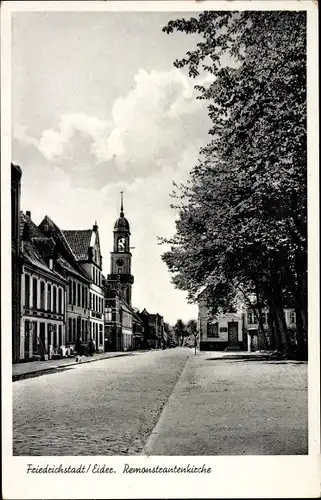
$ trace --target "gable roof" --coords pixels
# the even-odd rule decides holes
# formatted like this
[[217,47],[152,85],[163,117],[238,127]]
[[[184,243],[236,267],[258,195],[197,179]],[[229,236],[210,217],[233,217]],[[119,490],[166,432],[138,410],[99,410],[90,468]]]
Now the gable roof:
[[88,249],[91,245],[91,242],[93,230],[89,229],[90,230],[62,230],[62,232],[73,252],[77,260],[88,260]]
[[26,264],[31,265],[41,271],[61,280],[64,280],[62,276],[54,270],[49,268],[48,264],[45,259],[44,255],[51,256],[55,245],[55,244],[52,238],[47,238],[38,227],[31,219],[31,218],[22,212],[20,212],[20,230],[21,238],[24,234],[25,239],[22,239],[23,243],[22,250],[22,261]]
[[[65,269],[76,274],[83,279],[86,279],[87,281],[91,281],[91,279],[78,263],[77,258],[73,250],[64,234],[64,232],[46,215],[43,220],[39,226],[40,228],[44,228],[44,232],[50,234],[54,241],[60,243],[59,255],[60,259],[59,263]],[[62,252],[65,255],[61,255]]]

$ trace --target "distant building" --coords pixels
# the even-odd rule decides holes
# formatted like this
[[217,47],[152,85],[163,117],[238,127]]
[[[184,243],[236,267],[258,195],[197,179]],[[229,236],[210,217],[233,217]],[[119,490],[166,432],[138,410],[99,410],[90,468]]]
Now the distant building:
[[157,313],[153,314],[149,313],[145,308],[138,314],[143,323],[143,327],[144,335],[143,333],[145,347],[150,348],[165,348],[167,344],[167,334],[165,333],[163,316]]
[[12,362],[15,363],[19,362],[20,358],[20,317],[21,278],[20,255],[20,207],[21,185],[21,179],[22,173],[19,166],[11,164],[11,244],[12,250],[11,254],[12,260],[12,268],[11,272],[12,282],[12,353]]
[[198,315],[198,328],[200,336],[200,350],[222,350],[229,349],[233,350],[246,349],[246,345],[247,337],[244,330],[243,319],[243,314],[242,310],[224,314],[222,313],[215,316],[211,315],[209,310],[203,298],[201,296],[198,303],[199,314]]
[[[240,306],[237,312],[225,313],[218,314],[215,316],[211,315],[201,294],[198,301],[198,327],[200,334],[200,350],[207,350],[244,349],[250,351],[264,350],[271,348],[271,332],[268,319],[269,309],[263,307],[261,311],[262,322],[264,331],[260,328],[258,316],[255,310],[244,306]],[[296,343],[296,322],[295,309],[291,307],[284,307],[284,313],[290,341],[293,345]]]
[[94,340],[96,346],[96,350],[100,352],[104,352],[104,297],[102,267],[102,259],[98,227],[95,222],[92,229],[82,230],[64,230],[63,234],[71,248],[78,262],[83,270],[90,279],[89,290],[89,301],[88,305],[85,297],[81,296],[81,306],[86,305],[90,312],[89,317],[89,326],[82,336],[83,341],[89,341],[90,338]]

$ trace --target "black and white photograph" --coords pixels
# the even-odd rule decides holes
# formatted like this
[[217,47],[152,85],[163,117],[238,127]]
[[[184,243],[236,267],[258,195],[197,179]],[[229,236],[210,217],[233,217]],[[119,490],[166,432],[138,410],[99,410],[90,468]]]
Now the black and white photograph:
[[[10,46],[7,112],[3,140],[6,164],[2,161],[2,183],[8,182],[5,226],[10,256],[2,266],[2,279],[9,279],[4,303],[11,306],[2,335],[8,372],[8,431],[5,445],[21,468],[26,491],[6,498],[27,498],[28,481],[39,481],[38,498],[63,498],[56,485],[69,474],[79,489],[67,498],[84,498],[80,482],[92,483],[92,498],[116,498],[111,491],[96,493],[95,474],[105,481],[149,480],[150,499],[165,495],[152,487],[185,476],[186,485],[176,497],[216,497],[209,484],[218,481],[212,465],[224,459],[224,483],[239,479],[238,460],[244,459],[247,481],[256,483],[255,469],[264,457],[295,457],[307,464],[320,453],[319,423],[315,424],[319,400],[318,231],[311,203],[318,202],[317,145],[310,118],[318,106],[307,99],[316,95],[316,54],[309,56],[309,26],[316,27],[317,6],[312,2],[38,2],[10,3],[3,51]],[[306,480],[301,476],[298,496],[316,494],[318,482],[314,461]],[[193,476],[204,489],[188,489]],[[260,478],[273,482],[267,468]],[[299,484],[294,465],[292,486]],[[128,488],[122,498],[132,498]],[[288,493],[280,487],[280,497]]]

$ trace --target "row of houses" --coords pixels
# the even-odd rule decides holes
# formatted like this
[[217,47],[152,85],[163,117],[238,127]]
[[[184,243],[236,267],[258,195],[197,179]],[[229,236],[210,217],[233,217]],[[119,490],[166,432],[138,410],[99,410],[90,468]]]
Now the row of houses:
[[[204,299],[200,296],[198,303],[198,326],[200,346],[200,350],[245,350],[252,351],[263,350],[269,347],[269,341],[271,333],[268,321],[268,316],[269,312],[268,308],[262,308],[261,314],[264,331],[264,336],[262,333],[257,316],[254,311],[241,305],[238,310],[234,312],[217,314],[214,318],[211,314]],[[295,308],[291,307],[285,307],[284,311],[287,327],[290,334],[290,339],[295,343],[296,320]]]
[[61,229],[50,217],[45,216],[39,225],[34,224],[30,210],[24,213],[20,211],[21,169],[15,165],[11,165],[12,251],[12,346],[13,362],[41,359],[45,360],[74,354],[77,338],[86,343],[92,338],[97,352],[140,349],[145,348],[157,348],[166,346],[166,337],[162,315],[148,313],[144,308],[142,312],[132,307],[132,287],[135,279],[131,273],[130,226],[124,215],[122,196],[120,215],[114,226],[114,247],[111,253],[110,273],[106,278],[102,271],[103,260],[101,252],[98,226],[96,222],[90,229],[72,230]]

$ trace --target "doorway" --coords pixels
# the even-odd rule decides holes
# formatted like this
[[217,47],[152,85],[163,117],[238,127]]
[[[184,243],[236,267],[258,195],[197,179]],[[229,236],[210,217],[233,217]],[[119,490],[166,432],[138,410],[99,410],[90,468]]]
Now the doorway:
[[237,347],[238,345],[238,322],[232,321],[233,322],[228,322],[228,346],[231,347]]

